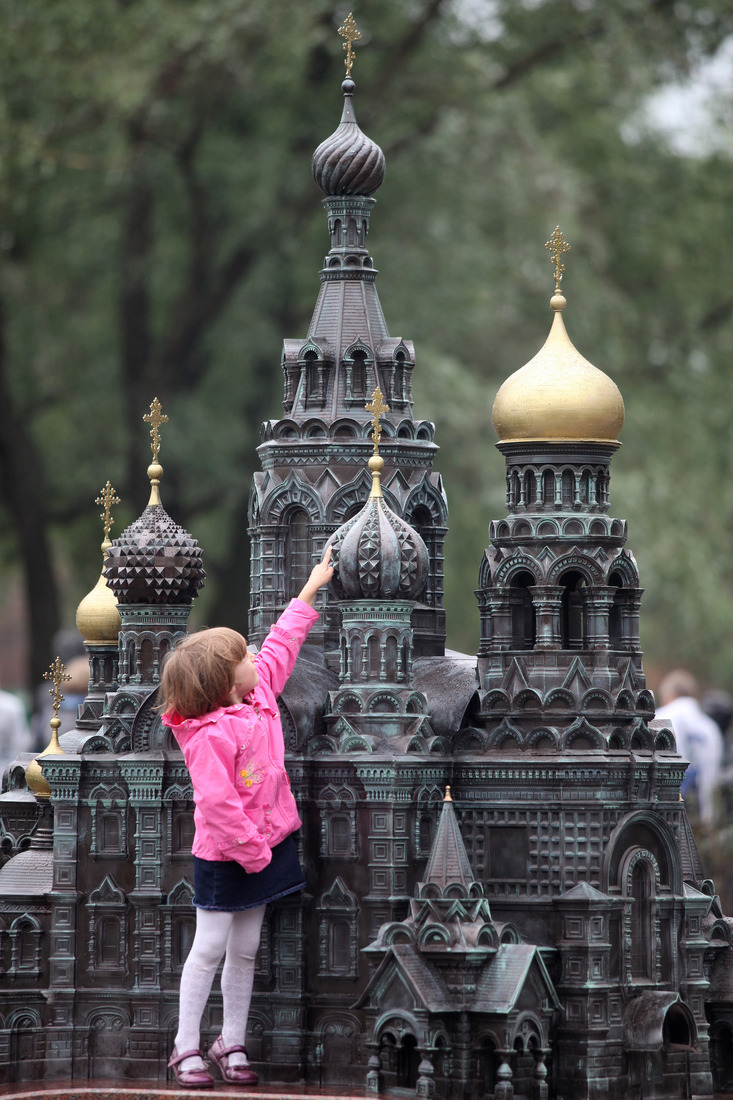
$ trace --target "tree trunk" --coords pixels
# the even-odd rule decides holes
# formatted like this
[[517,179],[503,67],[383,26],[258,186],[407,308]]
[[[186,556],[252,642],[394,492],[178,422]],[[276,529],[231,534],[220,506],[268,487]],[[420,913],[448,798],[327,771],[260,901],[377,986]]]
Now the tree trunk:
[[28,687],[32,689],[39,684],[53,657],[53,639],[60,626],[59,595],[52,560],[44,492],[46,483],[39,451],[27,423],[16,406],[8,381],[5,302],[0,298],[0,450],[0,492],[16,535],[18,554],[23,572],[29,627]]

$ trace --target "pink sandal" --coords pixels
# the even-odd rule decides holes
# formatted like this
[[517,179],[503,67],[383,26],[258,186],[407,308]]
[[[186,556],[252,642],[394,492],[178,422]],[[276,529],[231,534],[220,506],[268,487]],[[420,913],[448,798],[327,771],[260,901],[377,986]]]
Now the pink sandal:
[[196,1056],[204,1058],[200,1050],[190,1050],[178,1055],[175,1045],[167,1068],[173,1069],[177,1082],[184,1087],[193,1088],[209,1088],[214,1086],[214,1079],[206,1068],[183,1070],[178,1068],[181,1062],[189,1058]]
[[228,1065],[228,1056],[234,1053],[242,1053],[246,1056],[245,1046],[237,1045],[225,1048],[221,1034],[208,1049],[208,1056],[217,1067],[222,1076],[223,1080],[230,1083],[246,1085],[256,1085],[258,1081],[258,1074],[248,1065]]

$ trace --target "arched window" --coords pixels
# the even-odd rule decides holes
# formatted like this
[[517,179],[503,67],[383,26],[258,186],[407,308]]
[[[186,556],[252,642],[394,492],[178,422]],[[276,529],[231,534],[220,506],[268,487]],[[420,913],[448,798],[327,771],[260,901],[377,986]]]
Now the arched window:
[[536,627],[532,595],[529,589],[535,582],[534,577],[527,571],[522,571],[514,576],[511,584],[512,590],[512,645],[514,649],[528,650],[534,647],[536,640]]
[[609,610],[609,642],[611,648],[617,648],[621,646],[623,639],[622,614],[623,600],[623,579],[618,571],[609,575],[609,586],[617,589],[611,606]]
[[141,675],[144,682],[150,682],[153,676],[154,670],[154,647],[151,639],[147,638],[142,641],[140,652]]
[[483,1094],[488,1095],[494,1093],[496,1082],[496,1063],[495,1044],[488,1038],[484,1038],[478,1053],[479,1070],[478,1075],[478,1080],[483,1084]]
[[397,1088],[415,1089],[417,1085],[419,1058],[416,1039],[413,1035],[405,1034],[397,1050]]
[[373,680],[381,677],[381,647],[379,639],[375,636],[371,636],[368,642],[369,666],[369,679]]
[[353,398],[358,398],[366,396],[367,388],[366,356],[364,351],[358,350],[354,352],[351,373],[351,390]]
[[585,579],[578,571],[571,571],[560,577],[560,583],[564,590],[562,595],[561,612],[561,644],[563,649],[580,649],[584,647],[585,635],[584,610],[581,595],[581,590],[585,585]]
[[288,530],[286,544],[285,567],[288,589],[297,593],[306,583],[312,567],[312,551],[309,527],[309,516],[303,508],[296,508],[291,510],[288,517]]
[[631,915],[631,963],[632,977],[649,980],[653,977],[652,922],[652,893],[650,877],[651,867],[641,859],[634,867],[632,872],[631,889],[633,899]]

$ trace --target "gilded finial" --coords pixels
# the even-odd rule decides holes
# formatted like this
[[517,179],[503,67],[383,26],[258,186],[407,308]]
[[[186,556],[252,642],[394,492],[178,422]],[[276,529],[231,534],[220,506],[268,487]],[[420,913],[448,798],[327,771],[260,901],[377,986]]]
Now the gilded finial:
[[545,244],[546,249],[550,252],[552,262],[554,266],[555,290],[556,295],[561,293],[560,287],[565,269],[565,267],[561,260],[562,255],[568,252],[571,248],[559,226],[556,226],[549,240]]
[[59,755],[63,754],[58,738],[58,732],[61,722],[58,716],[59,707],[64,698],[60,689],[61,683],[72,679],[58,655],[42,678],[53,682],[48,692],[52,697],[54,715],[50,720],[52,733],[48,746],[26,768],[25,775],[28,786],[38,798],[45,799],[50,798],[51,791],[47,780],[43,774],[39,759],[47,755]]
[[338,32],[345,40],[342,48],[346,51],[346,56],[344,60],[347,80],[351,77],[351,71],[354,61],[354,56],[353,43],[360,41],[362,39],[362,35],[356,27],[355,21],[352,13],[349,14],[342,26],[338,28]]
[[367,403],[365,407],[367,411],[372,412],[372,436],[374,443],[374,451],[368,462],[368,466],[372,473],[373,482],[370,497],[381,497],[381,472],[384,466],[384,461],[378,452],[382,431],[380,420],[385,413],[390,411],[390,407],[384,402],[380,387],[378,385],[373,393],[371,403]]
[[143,415],[143,420],[151,424],[150,434],[151,436],[152,462],[147,471],[149,477],[151,481],[151,494],[148,506],[161,505],[159,489],[160,479],[164,470],[158,461],[160,446],[160,434],[159,430],[161,425],[168,422],[168,416],[162,413],[162,405],[156,396],[150,406],[150,413]]
[[121,503],[120,498],[116,496],[115,491],[108,479],[106,484],[94,502],[105,510],[100,515],[104,525],[104,540],[102,546],[103,549],[110,545],[109,534],[114,521],[111,511],[112,506]]
[[72,679],[58,655],[50,665],[48,671],[43,674],[43,678],[52,682],[52,687],[49,688],[49,693],[52,697],[52,701],[54,716],[50,723],[57,730],[61,723],[58,717],[58,713],[61,703],[65,698],[61,692],[61,683]]
[[372,420],[373,427],[372,432],[372,436],[374,444],[374,453],[378,454],[380,439],[381,441],[382,430],[380,422],[382,416],[386,413],[390,411],[390,407],[384,402],[380,387],[378,385],[373,393],[371,403],[367,403],[365,407],[367,411],[372,412],[373,415]]
[[446,787],[444,799],[445,802],[452,802],[453,800],[451,793],[451,788],[449,784]]

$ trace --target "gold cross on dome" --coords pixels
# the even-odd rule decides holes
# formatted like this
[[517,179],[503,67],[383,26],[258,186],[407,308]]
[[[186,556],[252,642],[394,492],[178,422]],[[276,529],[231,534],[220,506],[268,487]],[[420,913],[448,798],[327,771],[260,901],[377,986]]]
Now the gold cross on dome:
[[562,255],[570,250],[571,247],[567,241],[559,226],[556,226],[549,240],[545,244],[546,249],[550,252],[552,261],[555,269],[555,292],[559,293],[565,267],[561,260]]
[[58,718],[58,713],[61,703],[65,698],[61,692],[60,687],[61,683],[72,679],[71,675],[67,672],[65,667],[58,656],[57,656],[50,666],[48,671],[43,674],[43,679],[53,681],[53,686],[49,688],[49,693],[52,697],[54,714],[54,718]]
[[374,442],[374,453],[377,455],[382,432],[380,423],[381,417],[386,413],[390,411],[389,405],[384,402],[380,387],[377,386],[372,396],[372,401],[365,406],[366,410],[373,413],[372,421],[373,425],[372,435]]
[[343,48],[346,52],[346,57],[344,60],[346,71],[346,77],[350,79],[354,58],[353,43],[360,41],[362,39],[362,35],[356,27],[355,21],[352,13],[349,14],[342,26],[338,28],[338,32],[345,40]]
[[160,436],[159,429],[162,424],[168,422],[168,416],[162,413],[162,406],[157,396],[150,405],[150,413],[144,415],[143,420],[151,424],[150,434],[152,438],[152,442],[151,446],[152,450],[153,463],[157,463],[160,447]]
[[114,521],[111,511],[112,506],[120,503],[120,498],[115,495],[115,491],[108,480],[104,488],[100,491],[100,495],[95,499],[95,503],[104,508],[104,512],[100,513],[100,518],[104,523],[104,535],[105,541],[109,539],[109,533]]

